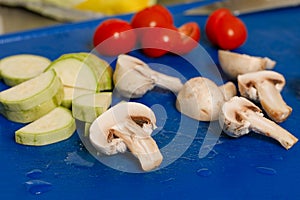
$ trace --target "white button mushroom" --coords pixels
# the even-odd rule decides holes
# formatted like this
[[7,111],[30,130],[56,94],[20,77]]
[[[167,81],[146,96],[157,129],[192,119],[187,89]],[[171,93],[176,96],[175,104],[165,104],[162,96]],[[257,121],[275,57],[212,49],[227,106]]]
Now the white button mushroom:
[[292,108],[285,103],[280,93],[285,84],[285,80],[283,76],[277,72],[264,70],[262,71],[249,73],[238,76],[238,87],[241,95],[252,100],[259,101],[263,108],[266,112],[270,118],[277,122],[281,122],[287,119],[287,117],[292,113]]
[[179,92],[177,96],[176,104],[176,108],[182,113],[194,119],[202,121],[213,121],[218,119],[220,109],[225,101],[236,95],[236,89],[234,84],[230,82],[220,87],[217,86],[214,82],[207,78],[201,77],[196,77],[187,81]]
[[96,150],[103,154],[110,155],[125,151],[127,146],[133,154],[135,156],[139,159],[143,170],[150,171],[161,164],[163,158],[157,145],[151,136],[152,131],[156,128],[156,119],[152,110],[148,107],[140,103],[130,102],[123,102],[112,107],[97,118],[91,125],[90,130],[89,139]]
[[245,54],[241,54],[224,50],[219,50],[218,53],[219,62],[222,69],[229,77],[233,79],[237,78],[238,75],[261,70],[270,69],[274,68],[276,62],[266,57],[262,58],[263,57],[250,56]]
[[287,149],[291,148],[298,140],[297,138],[274,122],[264,117],[262,113],[260,108],[253,103],[247,99],[243,97],[238,97],[236,96],[224,103],[224,104],[221,110],[219,120],[220,124],[223,128],[224,132],[230,136],[235,137],[239,137],[243,135],[247,134],[251,131],[270,137],[278,141],[281,145]]
[[132,98],[137,98],[143,96],[147,91],[152,90],[156,86],[164,88],[176,93],[181,89],[182,85],[180,79],[163,74],[153,70],[145,63],[139,59],[128,55],[123,54],[118,56],[116,67],[113,77],[115,87],[120,94],[125,97]]

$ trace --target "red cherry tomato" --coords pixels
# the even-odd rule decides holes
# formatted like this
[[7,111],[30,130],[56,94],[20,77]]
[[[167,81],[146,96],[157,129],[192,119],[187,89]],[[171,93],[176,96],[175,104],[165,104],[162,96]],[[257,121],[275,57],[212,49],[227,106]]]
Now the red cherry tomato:
[[167,22],[169,22],[169,24],[173,24],[174,20],[173,22],[173,17],[170,11],[165,7],[161,5],[157,4],[155,5],[153,5],[152,8],[154,11],[162,13],[166,18]]
[[205,27],[205,31],[208,38],[212,44],[217,45],[217,42],[216,35],[218,31],[218,27],[219,21],[223,16],[227,15],[231,15],[231,11],[225,8],[221,8],[214,11],[208,18]]
[[131,21],[131,24],[133,28],[152,27],[168,27],[173,24],[173,17],[171,13],[164,7],[160,5],[157,4],[146,8],[136,13],[133,17]]
[[165,28],[155,27],[149,28],[144,32],[141,38],[141,46],[142,50],[147,56],[152,57],[159,57],[173,50],[180,39],[180,35],[176,28],[173,26],[169,26],[171,27]]
[[242,21],[238,18],[233,16],[227,15],[220,19],[219,24],[218,31],[216,35],[218,46],[223,49],[230,50],[235,49],[242,45],[245,42],[247,38],[247,31],[246,27]]
[[223,49],[230,50],[237,48],[243,44],[246,41],[247,37],[247,29],[245,25],[239,18],[234,16],[228,9],[224,8],[220,8],[215,11],[211,14],[207,20],[205,29],[207,37],[211,42],[213,44],[218,46]]
[[200,39],[200,29],[197,23],[193,22],[189,22],[179,27],[178,30],[180,34],[181,38],[180,39],[176,45],[173,51],[178,54],[185,54],[189,52],[198,45],[198,43]]
[[94,46],[99,53],[104,55],[111,56],[115,56],[119,54],[126,53],[132,50],[134,47],[136,43],[136,34],[132,28],[132,27],[128,22],[118,19],[109,19],[104,21],[96,28],[96,29],[94,33],[93,40],[93,42]]

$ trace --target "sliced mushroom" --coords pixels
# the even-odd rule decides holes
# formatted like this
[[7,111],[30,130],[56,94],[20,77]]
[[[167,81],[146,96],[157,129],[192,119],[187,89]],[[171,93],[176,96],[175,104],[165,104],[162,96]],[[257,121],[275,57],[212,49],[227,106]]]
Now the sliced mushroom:
[[292,113],[292,108],[285,103],[280,93],[285,84],[285,80],[283,76],[277,72],[264,70],[262,71],[249,73],[238,76],[238,87],[241,95],[245,97],[255,101],[259,101],[265,111],[270,118],[277,122],[282,122],[287,119],[287,117]]
[[116,67],[113,77],[115,87],[119,93],[125,97],[132,98],[137,98],[143,96],[147,91],[151,90],[156,86],[164,88],[170,90],[176,94],[181,88],[183,84],[181,83],[180,79],[163,74],[153,70],[144,62],[134,57],[127,55],[123,54],[118,56]]
[[225,101],[231,100],[230,99],[234,96],[236,96],[237,92],[237,91],[236,87],[234,83],[229,81],[230,82],[228,82],[223,85],[219,86],[219,88],[223,94]]
[[220,87],[217,86],[214,82],[209,79],[202,77],[196,77],[187,81],[179,92],[177,96],[176,104],[176,108],[182,113],[194,119],[201,121],[213,121],[218,119],[219,112],[223,104],[226,100],[231,98],[231,97],[236,95],[236,89],[234,83],[228,83]]
[[281,127],[274,122],[264,117],[262,112],[260,108],[253,103],[247,99],[243,97],[238,97],[236,96],[224,104],[221,110],[219,119],[220,124],[223,128],[224,132],[230,136],[235,137],[239,137],[243,135],[247,134],[251,131],[270,137],[278,141],[281,145],[287,149],[291,148],[298,140],[298,139],[286,130]]
[[138,158],[143,170],[147,171],[151,170],[160,165],[163,158],[157,145],[151,136],[152,131],[156,128],[156,119],[152,110],[148,107],[140,103],[130,102],[123,102],[125,103],[120,103],[112,107],[97,118],[92,124],[90,128],[90,140],[93,146],[100,152],[107,155],[111,155],[120,152],[125,152],[127,146],[133,154]]
[[224,50],[219,50],[218,52],[218,56],[220,64],[220,65],[223,70],[229,77],[233,79],[237,78],[238,75],[261,70],[270,69],[274,68],[276,62],[267,57],[261,58],[263,57],[250,56],[245,54],[241,54]]

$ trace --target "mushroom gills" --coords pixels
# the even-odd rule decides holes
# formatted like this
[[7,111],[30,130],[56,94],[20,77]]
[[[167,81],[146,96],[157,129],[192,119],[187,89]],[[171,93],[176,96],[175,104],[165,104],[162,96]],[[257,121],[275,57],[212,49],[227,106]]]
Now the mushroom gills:
[[89,136],[90,141],[97,151],[106,155],[111,155],[124,152],[128,149],[132,152],[132,154],[138,158],[143,170],[149,171],[159,166],[163,158],[157,145],[151,136],[152,132],[156,127],[156,118],[154,113],[150,108],[143,104],[135,102],[123,102],[113,106],[102,114],[91,124]]
[[298,140],[296,137],[284,129],[274,122],[264,117],[259,107],[247,99],[243,97],[238,97],[236,96],[224,104],[220,113],[220,124],[223,128],[224,132],[230,136],[235,137],[239,137],[248,133],[251,131],[270,137],[278,141],[281,145],[287,149],[291,148]]
[[149,133],[149,128],[146,123],[144,129],[144,124],[141,124],[140,121],[137,122],[133,120],[135,118],[131,118],[126,120],[125,121],[114,126],[110,129],[110,133],[122,139],[126,145],[133,154],[133,155],[137,157],[140,163],[143,170],[149,171],[159,166],[162,161],[163,157],[159,150],[159,149],[156,143],[152,138]]

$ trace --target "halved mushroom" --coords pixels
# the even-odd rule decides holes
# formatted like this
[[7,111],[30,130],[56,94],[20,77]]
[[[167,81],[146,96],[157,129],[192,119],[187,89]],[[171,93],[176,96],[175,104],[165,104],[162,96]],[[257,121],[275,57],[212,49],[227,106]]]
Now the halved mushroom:
[[219,50],[218,52],[218,56],[220,64],[220,65],[223,70],[229,77],[233,79],[237,78],[238,75],[261,70],[270,69],[274,68],[276,62],[270,59],[271,58],[263,57],[265,58],[254,56],[250,56],[245,54],[241,54],[224,50]]
[[182,113],[194,119],[201,121],[213,121],[218,119],[219,112],[223,104],[226,100],[231,98],[231,97],[236,95],[236,89],[234,84],[230,82],[222,86],[218,87],[214,82],[207,78],[201,77],[196,77],[187,81],[179,92],[177,96],[176,104],[176,108]]
[[285,84],[285,80],[283,76],[277,72],[264,70],[262,71],[254,72],[241,75],[238,76],[238,87],[241,95],[245,97],[255,101],[259,101],[265,111],[270,118],[277,122],[281,122],[287,119],[287,117],[292,113],[292,108],[285,103],[280,93],[283,88]]
[[287,149],[291,148],[298,140],[297,138],[274,122],[264,117],[262,112],[260,108],[253,103],[247,99],[243,97],[238,97],[236,96],[227,102],[225,102],[221,110],[219,120],[220,124],[223,128],[224,132],[230,136],[235,137],[239,137],[243,135],[247,134],[251,131],[270,137],[278,141],[281,145]]
[[115,154],[119,152],[125,152],[127,146],[133,154],[138,158],[143,170],[147,171],[151,170],[160,165],[163,158],[157,145],[151,136],[152,131],[156,128],[156,119],[152,110],[148,107],[140,103],[130,102],[123,102],[112,107],[97,118],[91,125],[89,137],[92,144],[98,151],[104,154],[109,155]]
[[156,86],[164,88],[176,93],[180,90],[183,84],[181,83],[180,79],[166,75],[151,69],[148,65],[139,59],[128,55],[123,54],[118,56],[116,67],[113,77],[115,87],[119,93],[125,97],[132,98],[137,98],[143,96],[147,91],[151,90]]

